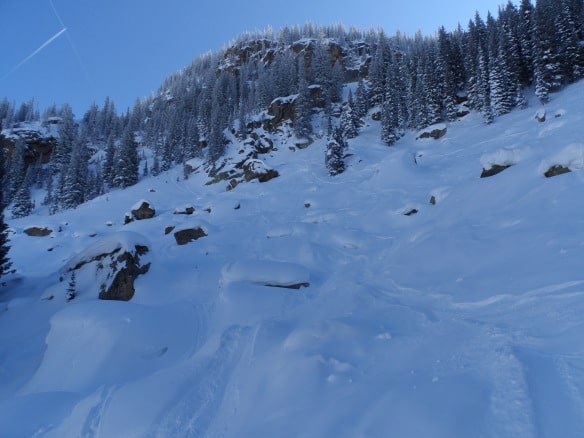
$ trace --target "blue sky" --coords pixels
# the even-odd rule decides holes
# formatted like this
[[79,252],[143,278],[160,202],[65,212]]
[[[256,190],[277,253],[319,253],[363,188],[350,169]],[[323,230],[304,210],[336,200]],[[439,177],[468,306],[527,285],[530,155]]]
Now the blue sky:
[[[272,0],[241,1],[149,0],[53,0],[54,10],[50,0],[0,0],[0,16],[5,17],[0,28],[0,39],[3,43],[0,65],[0,98],[5,96],[19,103],[34,97],[41,109],[51,104],[71,103],[77,116],[82,115],[93,101],[101,105],[106,96],[110,96],[120,111],[132,106],[136,98],[147,96],[158,87],[167,76],[188,64],[200,54],[219,48],[244,31],[263,29],[270,25],[276,30],[285,25],[303,24],[308,21],[318,24],[341,23],[363,29],[381,26],[391,36],[397,29],[410,35],[420,30],[425,34],[433,34],[441,24],[451,31],[460,21],[464,27],[477,9],[484,18],[489,10],[495,13],[503,0],[485,0],[470,2],[447,0],[436,2],[425,0],[360,0],[356,1],[320,0],[297,0],[287,3],[276,3]],[[63,28],[62,22],[68,30],[49,43]],[[48,42],[45,47],[25,62],[26,58]]]

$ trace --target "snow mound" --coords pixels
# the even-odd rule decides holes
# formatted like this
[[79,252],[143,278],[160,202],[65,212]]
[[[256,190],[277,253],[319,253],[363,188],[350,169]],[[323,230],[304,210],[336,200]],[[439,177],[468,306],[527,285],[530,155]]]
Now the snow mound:
[[517,164],[522,161],[526,153],[522,150],[516,149],[500,149],[493,152],[488,153],[483,155],[480,159],[481,164],[484,169],[488,169],[495,165],[505,166],[509,166]]
[[247,282],[279,287],[292,287],[302,285],[308,285],[310,281],[309,271],[303,266],[294,263],[260,260],[247,260],[232,263],[224,267],[221,274],[223,283],[243,282]]

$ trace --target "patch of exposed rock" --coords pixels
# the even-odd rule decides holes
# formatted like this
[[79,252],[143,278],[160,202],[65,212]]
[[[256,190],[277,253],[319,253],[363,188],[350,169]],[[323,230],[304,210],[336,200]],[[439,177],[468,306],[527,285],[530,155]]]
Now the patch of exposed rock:
[[24,233],[29,236],[34,237],[45,237],[50,235],[53,231],[51,229],[44,227],[46,228],[35,227],[31,227],[24,230]]
[[436,140],[442,138],[447,132],[447,127],[444,125],[436,125],[425,129],[421,131],[417,137],[417,139],[425,139],[432,138]]
[[549,168],[544,174],[545,177],[548,178],[557,176],[571,172],[571,171],[568,167],[560,165],[554,165]]
[[485,178],[490,177],[496,175],[512,166],[510,165],[505,165],[493,164],[489,169],[485,169],[483,168],[480,178]]
[[194,241],[198,240],[199,238],[206,237],[207,234],[202,228],[198,227],[196,228],[191,228],[180,230],[174,233],[175,239],[178,245],[185,245]]

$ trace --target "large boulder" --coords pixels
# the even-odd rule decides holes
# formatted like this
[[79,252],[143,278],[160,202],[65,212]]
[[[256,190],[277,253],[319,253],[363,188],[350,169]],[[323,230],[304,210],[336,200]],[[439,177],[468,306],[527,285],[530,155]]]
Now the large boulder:
[[136,220],[141,220],[153,218],[156,212],[154,208],[150,202],[146,200],[141,200],[133,206],[131,211],[132,215]]
[[135,295],[134,281],[139,276],[147,273],[150,267],[150,263],[144,263],[143,258],[150,251],[145,238],[136,233],[128,232],[122,233],[115,233],[98,241],[71,259],[61,271],[62,277],[71,276],[74,272],[78,281],[78,290],[85,292],[93,290],[98,293],[98,299],[128,301]]
[[133,251],[125,251],[116,256],[110,266],[116,273],[110,286],[105,290],[100,291],[99,295],[99,299],[106,300],[110,300],[129,301],[135,294],[134,280],[140,275],[147,273],[150,267],[150,264],[141,265],[139,257],[145,255],[148,251],[148,247],[144,246],[136,246]]

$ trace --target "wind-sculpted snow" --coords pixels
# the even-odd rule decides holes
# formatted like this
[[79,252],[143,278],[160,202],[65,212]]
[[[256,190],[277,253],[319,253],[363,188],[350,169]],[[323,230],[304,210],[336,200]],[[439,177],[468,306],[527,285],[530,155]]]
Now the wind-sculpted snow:
[[[417,140],[412,131],[390,148],[379,143],[379,125],[370,119],[357,138],[350,141],[345,173],[330,178],[324,164],[325,138],[318,138],[306,149],[292,151],[286,146],[291,139],[274,137],[274,151],[257,157],[281,176],[270,181],[241,183],[227,192],[224,184],[210,184],[202,171],[182,180],[183,170],[178,168],[94,200],[74,210],[52,216],[41,214],[13,221],[11,257],[18,271],[0,291],[0,436],[87,437],[314,437],[578,437],[584,429],[584,254],[582,216],[582,154],[584,82],[555,95],[546,107],[547,121],[534,120],[534,110],[515,111],[486,126],[475,113],[448,125],[444,137]],[[104,251],[147,244],[150,270],[135,280],[136,293],[130,302],[103,302],[84,290],[67,303],[68,269]],[[123,214],[136,199],[147,197],[157,208],[156,217],[123,225]],[[178,230],[202,227],[208,236],[179,246],[168,227]],[[489,178],[480,178],[481,167],[495,164],[513,167]],[[52,229],[51,237],[34,238],[22,232],[31,225]],[[542,174],[551,165],[569,166],[572,172],[553,179]],[[81,288],[98,278],[88,269],[77,280]],[[237,163],[239,145],[231,145],[232,163]],[[192,214],[173,214],[184,206],[193,206]],[[403,215],[414,207],[418,214]]]

